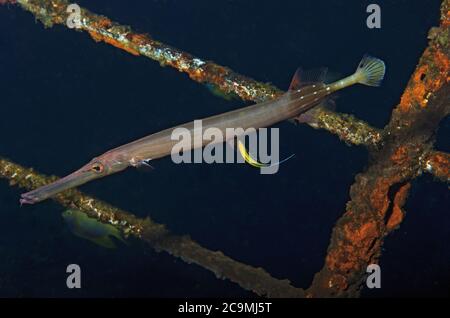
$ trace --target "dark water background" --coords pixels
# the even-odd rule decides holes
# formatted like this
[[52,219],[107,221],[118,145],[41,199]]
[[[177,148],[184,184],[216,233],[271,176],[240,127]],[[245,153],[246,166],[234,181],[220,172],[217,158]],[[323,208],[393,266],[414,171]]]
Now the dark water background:
[[[176,124],[243,106],[241,101],[228,102],[212,95],[203,87],[177,71],[141,57],[136,57],[105,44],[97,44],[84,33],[70,31],[62,26],[46,29],[29,14],[16,7],[0,7],[0,155],[48,174],[65,175],[106,150]],[[283,165],[277,175],[263,176],[255,169],[240,165],[174,165],[169,158],[154,162],[156,170],[149,174],[132,169],[84,186],[82,190],[143,217],[148,215],[176,233],[189,235],[205,247],[221,251],[239,261],[264,268],[277,278],[288,278],[298,287],[308,287],[314,274],[322,267],[332,227],[342,214],[349,199],[348,191],[357,173],[363,170],[367,162],[366,149],[346,146],[334,135],[306,127],[280,123],[281,154],[297,153],[295,159]],[[98,1],[78,0],[80,5],[193,54],[214,61],[257,79],[287,89],[292,74],[299,65],[308,68],[326,66],[344,76],[352,72],[365,52],[383,58],[387,65],[387,76],[382,88],[353,87],[339,93],[338,111],[351,113],[380,128],[386,124],[426,44],[427,30],[438,23],[440,1],[375,1],[382,5],[382,30],[369,30],[365,25],[367,1],[122,1]],[[218,280],[209,272],[135,242],[129,247],[107,250],[74,236],[61,219],[62,207],[50,201],[35,206],[19,207],[18,200],[21,190],[9,187],[6,181],[0,181],[0,296],[84,296],[239,296],[252,295],[231,282]],[[407,216],[400,228],[387,238],[381,259],[382,290],[365,290],[362,296],[448,296],[450,292],[450,222],[448,185],[434,181],[429,175],[415,180],[406,206]],[[82,290],[66,289],[66,265],[77,263],[82,267]],[[437,149],[450,151],[450,124],[447,118],[437,135]]]

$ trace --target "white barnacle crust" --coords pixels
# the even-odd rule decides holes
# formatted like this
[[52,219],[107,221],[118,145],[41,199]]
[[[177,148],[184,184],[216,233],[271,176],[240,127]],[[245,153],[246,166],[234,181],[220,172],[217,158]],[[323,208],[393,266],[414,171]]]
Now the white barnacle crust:
[[329,288],[333,288],[334,285],[332,280],[330,279],[328,282],[328,286]]
[[109,221],[109,223],[111,223],[112,225],[116,225],[120,222],[116,220],[115,220],[111,217]]
[[85,203],[88,207],[89,205],[89,208],[93,209],[93,205],[92,202],[93,204],[93,199],[88,199]]
[[193,61],[194,65],[197,67],[199,67],[207,63],[202,60],[198,58],[194,58]]
[[430,160],[427,160],[425,164],[425,170],[429,172],[432,172],[433,171],[433,167],[431,163],[430,164]]

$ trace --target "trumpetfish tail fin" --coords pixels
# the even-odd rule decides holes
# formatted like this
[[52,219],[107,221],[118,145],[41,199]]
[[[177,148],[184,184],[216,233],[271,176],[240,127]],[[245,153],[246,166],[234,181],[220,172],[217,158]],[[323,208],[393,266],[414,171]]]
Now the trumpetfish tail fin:
[[355,75],[356,81],[361,84],[369,86],[380,86],[385,74],[386,67],[384,62],[380,59],[367,55],[365,55],[360,62],[356,71],[354,75]]

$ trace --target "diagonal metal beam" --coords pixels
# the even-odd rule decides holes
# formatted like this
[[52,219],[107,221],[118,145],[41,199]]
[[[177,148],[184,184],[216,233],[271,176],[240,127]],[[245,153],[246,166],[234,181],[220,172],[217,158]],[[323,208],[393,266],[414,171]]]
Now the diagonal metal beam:
[[[88,32],[95,41],[104,42],[137,56],[142,56],[157,61],[162,66],[171,66],[182,72],[187,73],[191,79],[198,82],[211,84],[225,94],[236,94],[242,99],[257,102],[275,98],[284,92],[270,84],[259,82],[249,77],[239,74],[228,68],[192,55],[188,53],[153,39],[150,35],[135,32],[130,27],[119,24],[102,15],[95,14],[82,7],[79,29],[73,29]],[[339,136],[339,138],[349,144],[373,146],[379,143],[382,137],[380,130],[353,116],[329,111],[316,112],[317,122],[310,125],[315,128],[324,129]],[[66,0],[17,0],[16,3],[26,10],[30,12],[47,27],[51,27],[55,24],[60,24],[66,26],[69,15],[67,8],[70,3]]]

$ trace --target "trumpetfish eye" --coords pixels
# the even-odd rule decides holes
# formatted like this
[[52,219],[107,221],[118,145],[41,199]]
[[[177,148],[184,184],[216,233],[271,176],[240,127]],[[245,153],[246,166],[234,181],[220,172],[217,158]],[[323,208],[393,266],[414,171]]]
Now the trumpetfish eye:
[[98,162],[97,162],[92,165],[91,170],[97,173],[102,173],[104,170],[104,165],[102,163]]

